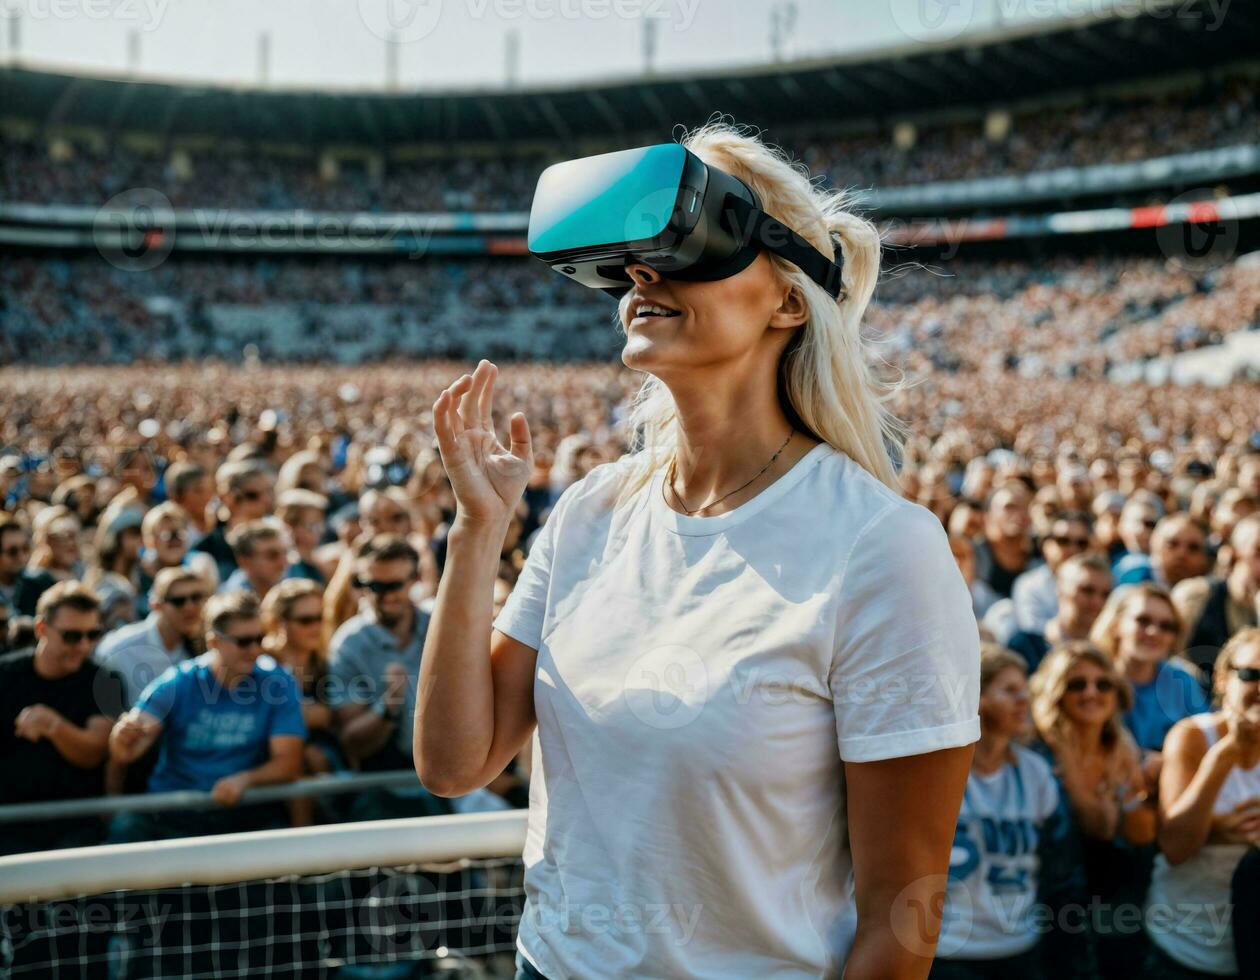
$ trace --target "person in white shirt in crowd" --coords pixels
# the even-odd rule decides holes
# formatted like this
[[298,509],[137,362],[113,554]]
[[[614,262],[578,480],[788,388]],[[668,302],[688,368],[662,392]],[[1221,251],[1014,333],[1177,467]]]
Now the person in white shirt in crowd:
[[144,620],[118,628],[105,636],[96,649],[95,660],[99,665],[116,674],[122,680],[127,709],[134,704],[145,687],[171,667],[201,653],[202,613],[209,591],[203,578],[188,568],[172,567],[159,570],[149,591],[149,614]]
[[1077,511],[1060,511],[1053,516],[1048,533],[1040,543],[1044,563],[1020,575],[1013,584],[1012,591],[1016,629],[1028,632],[1043,632],[1046,625],[1055,615],[1058,607],[1056,573],[1066,559],[1086,551],[1092,546],[1092,523],[1088,514]]
[[1034,980],[1043,974],[1037,947],[1043,932],[1036,905],[1041,889],[1042,854],[1047,845],[1055,846],[1067,828],[1057,785],[1047,761],[1018,741],[1030,731],[1027,673],[1021,657],[991,643],[982,650],[980,710],[981,731],[956,828],[937,955],[929,980],[981,980],[1016,977]]
[[[494,779],[537,731],[525,855],[527,898],[517,942],[519,976],[766,978],[923,976],[933,957],[939,894],[978,730],[979,642],[968,592],[937,518],[903,496],[888,450],[890,424],[864,357],[860,323],[879,270],[879,234],[755,136],[712,122],[683,140],[711,166],[732,172],[755,189],[768,213],[787,216],[823,255],[844,254],[843,296],[839,301],[795,266],[761,250],[743,270],[725,279],[690,282],[666,277],[644,262],[627,263],[630,286],[620,303],[626,365],[649,375],[625,426],[647,434],[641,450],[595,467],[564,489],[538,536],[504,609],[488,628],[503,543],[532,471],[531,435],[523,412],[510,417],[507,447],[499,442],[493,416],[495,366],[485,359],[445,390],[432,407],[439,447],[458,504],[421,664],[413,757],[423,784],[444,797],[468,792]],[[559,922],[568,909],[618,907],[666,909],[651,930]],[[897,918],[923,912],[921,942],[907,943]],[[878,694],[888,684],[911,684],[915,697]]]
[[[1145,923],[1152,949],[1141,975],[1156,980],[1188,980],[1205,977],[1253,977],[1258,974],[1255,896],[1256,849],[1260,844],[1260,627],[1240,631],[1220,652],[1213,679],[1219,710],[1182,719],[1168,735],[1159,790],[1161,821],[1158,854],[1148,895]],[[1249,874],[1250,907],[1231,906],[1231,888],[1246,861]]]

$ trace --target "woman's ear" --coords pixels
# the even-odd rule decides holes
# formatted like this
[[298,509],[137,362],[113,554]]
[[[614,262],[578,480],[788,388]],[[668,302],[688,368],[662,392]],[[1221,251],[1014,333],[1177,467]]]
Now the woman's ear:
[[772,315],[769,325],[774,328],[795,328],[800,326],[808,320],[809,312],[803,293],[796,285],[790,285],[784,294],[782,302]]

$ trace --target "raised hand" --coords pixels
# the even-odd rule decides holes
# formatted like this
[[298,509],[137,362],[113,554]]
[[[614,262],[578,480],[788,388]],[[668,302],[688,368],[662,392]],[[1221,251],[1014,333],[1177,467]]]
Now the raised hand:
[[510,446],[505,449],[495,433],[492,412],[493,386],[498,367],[483,358],[472,375],[465,374],[441,393],[433,406],[434,425],[441,457],[457,502],[456,523],[506,527],[527,485],[532,468],[532,446],[527,422],[522,412],[513,414],[509,423]]

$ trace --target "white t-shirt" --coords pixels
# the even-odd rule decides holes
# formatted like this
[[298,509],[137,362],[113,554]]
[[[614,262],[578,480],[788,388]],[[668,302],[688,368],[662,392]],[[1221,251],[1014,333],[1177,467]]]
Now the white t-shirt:
[[525,906],[517,947],[550,980],[611,977],[792,978],[839,976],[853,935],[842,761],[874,761],[965,745],[978,739],[978,633],[967,588],[952,558],[942,526],[929,511],[894,494],[845,455],[820,443],[759,495],[726,514],[707,518],[678,514],[662,499],[662,472],[614,513],[610,498],[625,460],[600,466],[565,491],[537,538],[521,576],[494,626],[538,651],[534,698],[538,722],[526,847]]
[[938,958],[989,959],[1016,956],[1034,947],[1041,935],[1035,917],[1041,866],[1039,847],[1043,834],[1056,832],[1046,824],[1059,808],[1059,791],[1049,764],[1033,751],[1021,745],[1011,745],[1016,761],[990,774],[970,773],[956,830],[937,954]]

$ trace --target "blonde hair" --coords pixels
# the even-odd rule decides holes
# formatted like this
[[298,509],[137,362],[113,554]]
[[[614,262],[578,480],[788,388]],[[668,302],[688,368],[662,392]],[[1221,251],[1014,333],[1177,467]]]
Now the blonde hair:
[[1090,663],[1098,667],[1113,684],[1116,692],[1116,709],[1104,724],[1101,735],[1101,743],[1115,766],[1120,766],[1119,749],[1130,739],[1121,722],[1122,715],[1132,707],[1132,691],[1126,679],[1120,676],[1110,657],[1087,641],[1076,640],[1061,644],[1050,651],[1030,679],[1031,708],[1034,724],[1043,739],[1054,746],[1072,742],[1071,723],[1062,708],[1070,672],[1080,663]]
[[[901,447],[904,431],[885,404],[896,389],[878,378],[867,362],[867,346],[861,333],[861,320],[874,291],[880,267],[881,241],[875,225],[846,209],[846,197],[843,191],[825,190],[812,183],[803,165],[795,164],[781,149],[767,144],[754,131],[719,119],[710,121],[686,134],[679,142],[708,163],[739,178],[757,193],[765,211],[799,233],[830,259],[842,252],[844,294],[837,301],[792,263],[766,252],[778,277],[801,293],[809,315],[782,352],[778,370],[779,401],[791,422],[844,453],[899,495],[901,490],[890,452]],[[615,504],[626,502],[668,462],[678,444],[678,419],[671,391],[656,377],[649,375],[636,395],[627,418],[628,437],[633,444],[642,440],[621,480]]]
[[1114,662],[1117,658],[1119,647],[1118,629],[1121,616],[1131,603],[1151,598],[1164,602],[1169,608],[1177,629],[1169,656],[1174,656],[1181,652],[1186,630],[1185,620],[1168,590],[1152,582],[1148,581],[1122,586],[1112,592],[1090,631],[1089,640]]
[[1213,695],[1218,705],[1221,701],[1232,670],[1232,659],[1234,654],[1246,647],[1260,643],[1260,627],[1249,627],[1241,630],[1233,635],[1222,648],[1217,656],[1213,669]]

